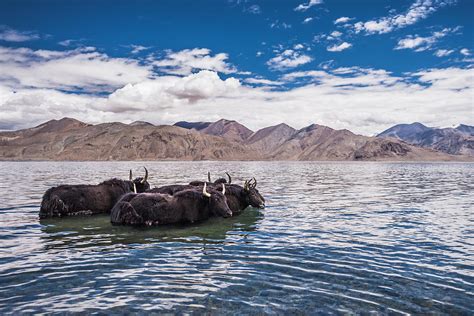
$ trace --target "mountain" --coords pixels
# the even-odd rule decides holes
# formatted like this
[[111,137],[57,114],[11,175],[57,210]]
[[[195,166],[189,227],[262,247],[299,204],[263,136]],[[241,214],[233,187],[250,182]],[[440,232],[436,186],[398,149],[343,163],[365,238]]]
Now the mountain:
[[[126,124],[114,122],[92,125],[68,118],[53,120],[32,128],[9,132],[0,132],[0,160],[315,160],[396,160],[473,160],[472,156],[451,155],[429,148],[417,147],[395,138],[371,137],[357,135],[347,130],[335,130],[329,127],[315,124],[296,130],[285,124],[264,128],[254,133],[236,121],[222,120],[210,124],[200,131],[167,125],[157,126],[144,122]],[[456,133],[465,135],[454,129],[449,129]]]
[[396,125],[377,135],[377,137],[387,138],[388,137],[395,138],[417,146],[434,149],[440,151],[450,154],[457,154],[474,155],[474,127],[462,124],[455,128],[435,128],[427,127],[419,123],[415,123],[411,124],[402,124]]
[[243,125],[235,121],[231,120],[222,119],[210,124],[205,128],[200,131],[210,135],[220,136],[229,140],[238,142],[242,142],[248,138],[253,132],[249,129]]
[[176,123],[175,122],[174,126],[183,127],[181,128],[190,129],[201,130],[207,127],[212,123],[210,122],[194,122],[180,121]]
[[267,127],[259,130],[248,137],[245,141],[246,144],[258,150],[265,152],[270,152],[276,149],[292,136],[293,136],[296,130],[286,124],[282,123],[281,124],[274,126]]
[[167,160],[237,160],[260,159],[261,157],[241,145],[222,138],[172,126],[129,125],[120,123],[107,123],[95,125],[89,125],[81,122],[72,124],[57,124],[61,121],[51,121],[34,128],[17,132],[0,132],[0,159],[5,160]]
[[148,122],[142,121],[135,121],[129,124],[131,126],[154,126],[154,125]]

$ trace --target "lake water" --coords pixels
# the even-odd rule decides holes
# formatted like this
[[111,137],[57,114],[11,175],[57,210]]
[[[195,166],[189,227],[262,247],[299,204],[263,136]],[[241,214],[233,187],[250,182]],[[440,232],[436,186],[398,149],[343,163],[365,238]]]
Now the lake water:
[[[261,313],[280,314],[409,313],[474,314],[474,164],[448,163],[361,163],[275,162],[0,162],[0,313],[61,312],[141,313],[156,312],[222,314],[250,314]],[[178,227],[133,228],[112,226],[107,216],[38,220],[38,211],[42,195],[48,187],[68,183],[96,183],[112,177],[128,178],[128,169],[133,168],[137,176],[144,174],[139,169],[143,164],[149,168],[151,186],[186,182],[196,179],[205,179],[209,169],[215,177],[229,170],[236,183],[255,176],[267,206],[264,210],[248,209],[240,216],[227,219],[217,218],[202,223]]]

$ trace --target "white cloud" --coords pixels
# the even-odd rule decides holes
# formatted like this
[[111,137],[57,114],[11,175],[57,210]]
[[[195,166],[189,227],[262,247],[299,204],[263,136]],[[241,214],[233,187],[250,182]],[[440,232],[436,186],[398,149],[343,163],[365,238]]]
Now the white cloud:
[[438,50],[433,54],[438,57],[443,57],[451,55],[454,51],[455,50],[440,49]]
[[247,8],[244,8],[244,12],[250,13],[253,14],[259,14],[261,13],[261,9],[259,5],[254,4]]
[[337,44],[329,47],[327,47],[327,51],[334,52],[339,52],[349,48],[352,47],[352,44],[345,42],[342,43],[338,45]]
[[395,14],[377,19],[364,22],[358,22],[354,24],[355,33],[363,32],[367,34],[379,34],[388,33],[396,29],[402,28],[416,23],[418,21],[426,18],[442,7],[454,2],[455,1],[437,0],[417,0],[411,4],[407,11],[401,14]]
[[352,18],[346,17],[341,17],[337,19],[334,22],[334,24],[343,24],[349,22],[351,19],[352,21]]
[[293,48],[296,50],[299,50],[304,48],[305,47],[301,44],[295,44]]
[[206,48],[196,48],[194,49],[187,49],[176,52],[168,51],[166,57],[161,60],[154,61],[153,65],[159,68],[160,71],[170,74],[186,75],[190,74],[195,70],[210,70],[227,74],[237,72],[236,68],[228,63],[227,64],[228,54],[222,53],[212,55],[210,50]]
[[0,24],[0,41],[15,42],[22,42],[40,39],[40,35],[35,32],[29,31],[21,31],[12,29],[6,26],[1,26]]
[[62,51],[34,50],[27,48],[9,48],[0,46],[0,83],[6,86],[18,88],[49,88],[73,91],[79,90],[100,91],[108,91],[132,82],[141,82],[151,75],[150,67],[139,65],[137,61],[123,58],[111,58],[105,54],[97,52],[94,47],[85,47],[73,50]]
[[278,20],[276,20],[270,24],[270,28],[283,29],[288,29],[292,28],[292,25],[285,22],[281,22]]
[[316,5],[322,4],[324,2],[321,0],[308,0],[310,1],[306,4],[301,4],[297,6],[294,10],[303,12]]
[[411,35],[403,39],[399,40],[397,45],[395,48],[396,50],[405,49],[412,49],[418,52],[424,51],[432,48],[433,45],[440,39],[446,36],[450,33],[455,32],[460,28],[458,27],[453,29],[449,28],[445,28],[442,30],[437,32],[433,32],[431,36],[423,37],[416,35]]
[[333,31],[330,35],[330,36],[335,37],[339,37],[343,34],[341,32],[337,31]]
[[130,45],[130,46],[132,49],[131,53],[134,54],[136,54],[142,51],[149,49],[151,47],[148,47],[140,45]]
[[278,81],[274,81],[266,79],[260,78],[248,78],[244,80],[247,83],[261,85],[266,85],[270,86],[275,85],[283,85],[284,83],[285,82]]
[[302,23],[305,24],[306,24],[312,21],[314,19],[311,17],[307,17],[309,18],[305,18]]
[[267,65],[272,69],[279,70],[283,70],[296,67],[301,65],[306,64],[312,61],[312,58],[309,56],[295,51],[290,49],[287,49],[282,52],[273,58],[267,61]]
[[470,49],[464,48],[460,50],[460,53],[465,56],[470,56],[471,54],[469,50]]

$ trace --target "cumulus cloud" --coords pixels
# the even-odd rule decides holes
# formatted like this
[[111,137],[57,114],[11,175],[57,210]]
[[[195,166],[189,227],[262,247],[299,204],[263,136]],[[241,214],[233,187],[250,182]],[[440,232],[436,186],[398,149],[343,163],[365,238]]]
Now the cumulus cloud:
[[424,51],[432,48],[432,46],[436,43],[442,38],[446,36],[450,33],[455,32],[460,29],[457,27],[453,29],[451,28],[445,28],[441,31],[433,32],[431,36],[424,37],[416,35],[411,35],[405,38],[399,40],[397,45],[395,48],[396,50],[405,49],[412,49],[418,52]]
[[243,81],[250,84],[262,85],[273,86],[277,86],[282,85],[285,83],[281,81],[276,81],[260,78],[247,78]]
[[206,48],[196,48],[194,49],[187,49],[176,52],[168,51],[166,57],[163,59],[154,61],[152,64],[157,67],[161,71],[170,74],[187,75],[192,73],[197,70],[210,70],[227,74],[238,72],[236,68],[228,63],[228,55],[225,53],[220,53],[212,55],[210,50]]
[[10,28],[9,27],[0,25],[0,41],[15,42],[22,42],[40,39],[40,37],[38,33],[31,31],[21,31]]
[[327,47],[327,51],[334,52],[339,52],[349,48],[352,47],[352,44],[345,42],[342,43],[337,45],[338,44],[331,46]]
[[130,46],[132,49],[131,53],[134,54],[136,54],[142,51],[149,49],[151,47],[148,47],[140,45],[130,45]]
[[307,17],[309,18],[305,18],[302,23],[305,24],[306,24],[312,21],[314,19],[311,17]]
[[277,70],[283,70],[296,67],[301,65],[306,64],[312,61],[312,58],[309,56],[290,49],[288,49],[278,54],[278,55],[267,61],[267,65],[272,69]]
[[465,56],[470,56],[471,54],[469,50],[470,49],[464,48],[460,50],[460,53]]
[[353,25],[356,33],[363,32],[367,34],[380,34],[392,32],[394,30],[402,28],[416,23],[420,20],[424,19],[435,12],[440,8],[452,3],[455,1],[443,0],[417,0],[403,13],[399,14],[395,14],[377,19],[364,22],[358,22]]
[[324,2],[321,0],[309,0],[309,2],[308,3],[304,3],[297,6],[297,7],[293,10],[303,12],[316,5],[322,4]]
[[270,23],[270,28],[281,29],[288,29],[292,28],[292,25],[285,22],[281,22],[278,20],[273,21],[275,22]]
[[50,88],[59,90],[74,91],[82,90],[93,91],[108,91],[132,82],[142,81],[151,76],[150,67],[143,66],[134,60],[122,58],[111,58],[105,54],[99,52],[93,47],[86,47],[73,50],[60,51],[42,50],[34,50],[27,48],[9,48],[0,46],[0,83],[5,86],[17,88]]
[[334,22],[334,24],[343,24],[349,22],[351,19],[352,21],[352,18],[346,17],[341,17],[337,19]]

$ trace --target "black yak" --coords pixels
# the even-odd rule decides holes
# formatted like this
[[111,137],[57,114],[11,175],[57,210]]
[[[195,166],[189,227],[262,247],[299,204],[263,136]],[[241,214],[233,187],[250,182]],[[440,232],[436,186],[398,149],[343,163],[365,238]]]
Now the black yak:
[[59,217],[77,215],[89,215],[101,213],[109,213],[112,208],[122,195],[129,192],[142,192],[149,190],[150,186],[147,181],[148,177],[148,172],[145,167],[145,177],[132,180],[132,172],[130,169],[130,180],[111,179],[103,182],[97,185],[62,185],[48,189],[44,195],[42,201],[39,214],[40,218]]
[[[265,200],[256,188],[257,182],[255,178],[245,182],[243,187],[235,184],[225,184],[226,189],[225,194],[228,206],[232,211],[233,215],[237,215],[250,205],[250,206],[258,208],[265,208]],[[202,182],[202,185],[195,184],[183,185],[172,185],[164,186],[152,189],[147,192],[156,193],[160,193],[172,195],[178,192],[200,187],[205,184],[209,184],[209,187],[222,190],[222,184],[217,184]],[[230,181],[230,175],[228,175]]]
[[134,225],[159,225],[185,223],[191,223],[207,219],[212,216],[231,217],[232,213],[227,204],[225,194],[225,188],[222,183],[224,193],[213,189],[208,192],[206,183],[201,191],[196,188],[189,189],[178,192],[173,195],[157,193],[142,193],[138,194],[132,193],[127,194],[121,198],[113,208],[111,212],[111,224]]

